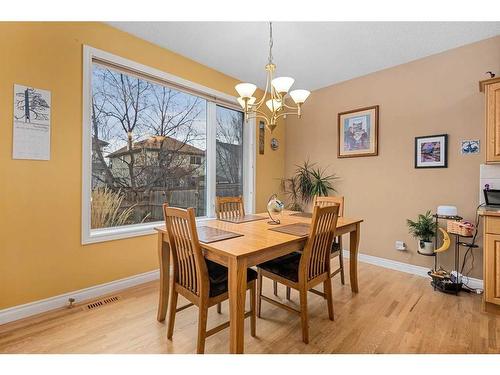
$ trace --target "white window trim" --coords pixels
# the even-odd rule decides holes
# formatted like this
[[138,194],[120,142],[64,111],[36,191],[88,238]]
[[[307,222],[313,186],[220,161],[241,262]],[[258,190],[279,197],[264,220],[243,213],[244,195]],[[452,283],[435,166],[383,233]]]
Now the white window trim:
[[255,213],[255,198],[256,154],[256,119],[254,118],[249,120],[247,124],[244,123],[243,132],[243,195],[245,210],[245,212],[251,214]]
[[[154,234],[154,228],[163,224],[164,221],[90,230],[91,171],[91,144],[92,140],[91,133],[91,95],[92,63],[93,59],[103,60],[117,66],[122,66],[153,77],[204,93],[222,101],[238,105],[236,98],[232,96],[190,81],[89,46],[83,45],[83,127],[82,148],[83,152],[82,159],[82,213],[81,240],[82,244],[88,244],[100,242]],[[255,207],[255,167],[256,153],[255,142],[256,136],[255,119],[244,124],[243,159],[244,170],[243,183],[245,210],[249,213],[254,213]],[[208,101],[207,119],[207,201],[212,203],[207,205],[207,217],[198,217],[196,222],[202,222],[213,218],[215,214],[215,208],[214,204],[216,191],[215,172],[216,165],[215,160],[215,121],[209,121],[211,116],[216,116],[216,101]]]

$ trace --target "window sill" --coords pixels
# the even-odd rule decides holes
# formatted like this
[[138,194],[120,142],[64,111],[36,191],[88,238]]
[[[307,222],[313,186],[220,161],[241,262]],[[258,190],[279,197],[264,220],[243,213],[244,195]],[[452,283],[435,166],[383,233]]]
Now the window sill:
[[[96,243],[142,236],[156,234],[155,227],[165,226],[163,221],[160,221],[142,224],[137,224],[111,228],[93,229],[86,233],[84,235],[82,239],[82,245],[86,245]],[[202,223],[214,219],[207,217],[200,217],[196,219],[196,223]]]

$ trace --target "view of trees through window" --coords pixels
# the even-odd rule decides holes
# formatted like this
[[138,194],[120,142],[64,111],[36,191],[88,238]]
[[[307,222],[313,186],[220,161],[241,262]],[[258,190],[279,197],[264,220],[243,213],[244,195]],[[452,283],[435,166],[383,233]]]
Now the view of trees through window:
[[[163,220],[162,204],[167,201],[171,206],[186,208],[195,207],[197,216],[205,216],[207,212],[207,165],[206,161],[207,139],[207,99],[176,90],[169,86],[93,62],[92,70],[91,126],[92,134],[91,229],[159,221]],[[215,123],[216,143],[216,190],[218,195],[241,195],[243,191],[242,179],[243,141],[243,116],[241,112],[217,106]]]
[[238,196],[243,195],[243,124],[244,120],[242,112],[233,110],[219,106],[217,106],[216,115],[216,196]]

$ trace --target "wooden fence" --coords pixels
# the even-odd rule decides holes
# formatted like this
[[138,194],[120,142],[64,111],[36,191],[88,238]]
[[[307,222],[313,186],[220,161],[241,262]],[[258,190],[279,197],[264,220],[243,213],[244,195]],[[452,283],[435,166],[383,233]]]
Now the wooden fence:
[[[168,202],[170,206],[184,208],[195,207],[197,216],[206,216],[206,191],[203,186],[198,189],[183,189],[177,188],[174,190],[155,190],[132,192],[134,191],[123,191],[125,196],[122,206],[125,209],[135,204],[133,221],[137,223],[142,221],[146,222],[159,221],[163,220],[163,214],[162,207],[163,203]],[[241,185],[237,184],[221,184],[216,186],[217,196],[234,196],[241,195]]]

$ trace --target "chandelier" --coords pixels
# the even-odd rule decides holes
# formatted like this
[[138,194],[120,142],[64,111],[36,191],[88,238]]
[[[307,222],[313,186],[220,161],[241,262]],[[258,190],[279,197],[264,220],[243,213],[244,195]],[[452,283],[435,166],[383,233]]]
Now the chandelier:
[[[267,74],[267,79],[264,94],[259,101],[253,96],[258,86],[251,83],[238,83],[235,88],[239,95],[237,100],[244,110],[245,120],[256,118],[260,118],[264,120],[268,128],[271,132],[277,127],[277,120],[281,117],[285,118],[289,115],[295,115],[301,118],[301,107],[311,93],[306,90],[300,89],[289,91],[295,80],[290,77],[282,77],[272,78],[277,66],[273,62],[272,49],[273,45],[272,22],[269,22],[269,28],[270,32],[269,37],[269,52],[268,63],[265,67]],[[289,95],[296,105],[289,105],[285,102]],[[271,113],[267,114],[261,109],[264,103]]]

